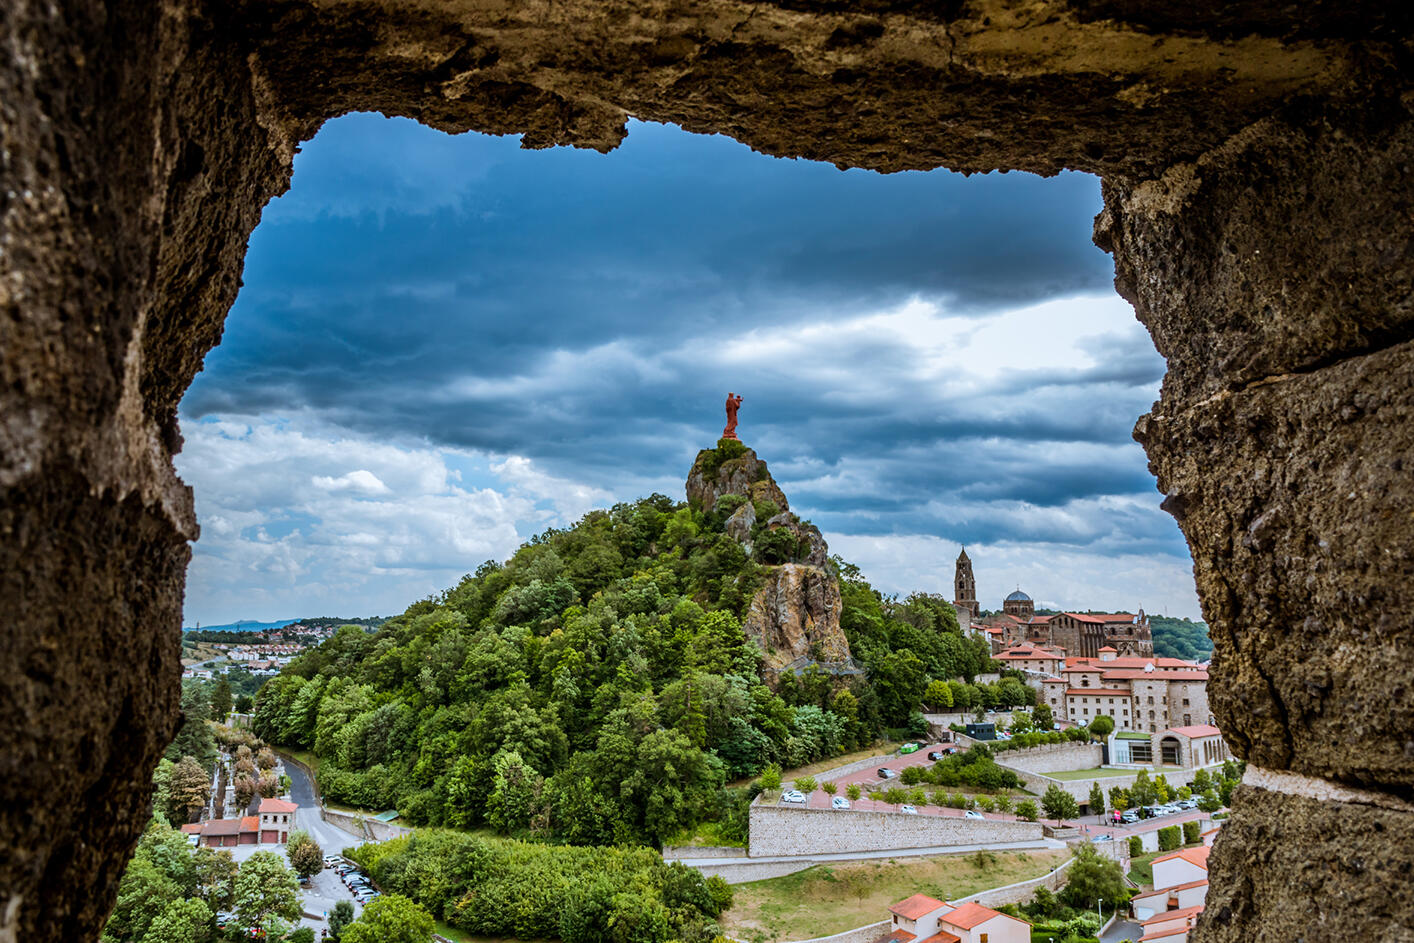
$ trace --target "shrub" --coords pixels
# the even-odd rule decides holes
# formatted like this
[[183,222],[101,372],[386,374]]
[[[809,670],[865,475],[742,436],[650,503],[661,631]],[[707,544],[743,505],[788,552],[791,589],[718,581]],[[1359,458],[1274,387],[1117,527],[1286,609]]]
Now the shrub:
[[772,763],[765,768],[761,774],[760,779],[760,784],[763,790],[769,792],[774,792],[780,789],[781,785],[781,772],[780,767],[776,764]]
[[1038,815],[1038,810],[1035,802],[1029,799],[1017,803],[1015,810],[1018,817],[1022,820],[1032,822],[1037,821]]
[[1200,841],[1200,824],[1198,821],[1182,822],[1183,840],[1185,844],[1194,844]]
[[821,787],[826,794],[830,796],[835,796],[838,790],[838,786],[834,781],[821,783]]
[[1137,857],[1143,854],[1143,848],[1142,839],[1138,836],[1130,836],[1128,840],[1128,849],[1131,857]]
[[846,795],[851,801],[858,800],[862,794],[862,787],[857,783],[851,783],[846,786]]
[[1180,847],[1181,843],[1180,828],[1176,825],[1172,825],[1158,829],[1158,838],[1159,850],[1165,852],[1175,850]]
[[817,786],[816,780],[811,776],[798,777],[795,781],[795,788],[800,791],[808,795],[812,793],[816,790]]

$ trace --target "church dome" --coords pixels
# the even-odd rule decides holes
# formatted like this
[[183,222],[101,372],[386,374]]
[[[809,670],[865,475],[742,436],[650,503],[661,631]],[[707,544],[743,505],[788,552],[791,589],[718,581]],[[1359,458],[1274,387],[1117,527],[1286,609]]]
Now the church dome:
[[1005,600],[1007,602],[1019,602],[1023,601],[1028,602],[1032,601],[1031,597],[1018,589],[1018,590],[1007,596]]

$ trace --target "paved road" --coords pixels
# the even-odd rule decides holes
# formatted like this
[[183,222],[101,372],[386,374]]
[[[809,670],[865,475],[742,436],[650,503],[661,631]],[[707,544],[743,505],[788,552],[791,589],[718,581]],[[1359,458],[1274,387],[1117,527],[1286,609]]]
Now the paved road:
[[1120,943],[1125,940],[1137,941],[1145,934],[1141,925],[1123,920],[1117,920],[1111,926],[1100,938],[1101,943]]
[[351,833],[328,823],[321,818],[313,786],[305,772],[298,766],[292,763],[285,763],[285,770],[291,781],[290,799],[298,805],[295,819],[297,826],[309,832],[326,854],[337,854],[346,848],[361,845],[364,841]]
[[761,864],[808,861],[813,862],[870,860],[925,856],[956,855],[984,849],[992,851],[1054,850],[1067,847],[1065,843],[1054,839],[1041,839],[1034,841],[939,846],[924,848],[903,848],[872,852],[853,852],[791,856],[684,858],[673,858],[688,866],[715,866],[743,864]]

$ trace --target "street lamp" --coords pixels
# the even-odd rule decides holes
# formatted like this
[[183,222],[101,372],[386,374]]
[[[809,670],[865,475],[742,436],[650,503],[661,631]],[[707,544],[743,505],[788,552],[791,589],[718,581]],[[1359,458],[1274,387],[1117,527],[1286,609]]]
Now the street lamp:
[[1097,914],[1101,921],[1101,926],[1103,926],[1103,915],[1102,910],[1103,898],[1097,898]]

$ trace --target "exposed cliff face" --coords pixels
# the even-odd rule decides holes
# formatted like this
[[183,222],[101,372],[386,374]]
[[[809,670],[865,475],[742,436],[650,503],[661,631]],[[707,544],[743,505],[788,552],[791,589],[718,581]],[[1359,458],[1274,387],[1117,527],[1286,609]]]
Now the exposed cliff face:
[[769,580],[751,601],[743,629],[759,642],[766,656],[765,669],[769,680],[784,670],[815,664],[833,671],[854,670],[852,655],[840,622],[841,599],[837,576],[828,565],[828,548],[818,528],[789,511],[788,499],[770,476],[766,463],[739,442],[722,440],[716,449],[700,451],[688,478],[686,487],[689,504],[708,512],[734,506],[724,524],[727,534],[741,543],[757,562],[769,567]]

